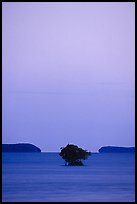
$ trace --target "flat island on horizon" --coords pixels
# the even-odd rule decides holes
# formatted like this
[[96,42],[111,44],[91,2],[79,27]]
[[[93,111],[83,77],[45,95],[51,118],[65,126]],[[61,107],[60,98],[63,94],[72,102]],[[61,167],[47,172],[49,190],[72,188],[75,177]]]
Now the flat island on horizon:
[[111,146],[104,146],[102,147],[98,150],[100,154],[101,153],[134,153],[135,151],[135,147],[125,147]]
[[[28,143],[18,143],[14,144],[2,144],[2,152],[41,152],[41,149],[38,147],[32,144]],[[111,146],[103,146],[97,151],[100,153],[134,153],[135,151],[135,147],[127,147]]]
[[41,149],[32,144],[28,143],[18,143],[16,144],[2,144],[2,152],[41,152]]

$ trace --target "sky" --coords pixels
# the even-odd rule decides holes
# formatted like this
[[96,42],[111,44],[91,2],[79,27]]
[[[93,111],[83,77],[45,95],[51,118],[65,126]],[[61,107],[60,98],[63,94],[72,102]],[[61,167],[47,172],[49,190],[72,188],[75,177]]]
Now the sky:
[[56,152],[60,151],[60,147],[65,147],[68,143],[77,145],[82,148],[92,152],[97,152],[100,147],[109,145],[114,146],[134,146],[135,140],[134,108],[135,98],[134,90],[135,78],[135,2],[2,2],[2,143],[30,143],[36,145],[43,151]]

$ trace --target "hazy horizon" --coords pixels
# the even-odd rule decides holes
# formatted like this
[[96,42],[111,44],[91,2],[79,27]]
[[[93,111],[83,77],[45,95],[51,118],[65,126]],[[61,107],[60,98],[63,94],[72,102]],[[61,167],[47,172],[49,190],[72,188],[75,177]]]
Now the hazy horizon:
[[[55,153],[59,153],[61,151],[60,146],[58,150],[59,151],[46,151],[46,148],[44,152],[41,148],[41,152],[46,153],[50,152],[53,153],[51,152]],[[114,146],[110,145],[112,148],[113,147],[124,147],[129,148],[134,147],[135,149],[135,146]],[[90,152],[93,153],[100,153],[98,151],[100,148],[106,146],[104,147],[110,146],[109,145],[106,145],[102,146],[98,149],[98,150]],[[39,148],[39,146],[35,145],[37,144],[23,142],[23,143],[20,144],[24,144],[32,144]],[[2,143],[5,144],[19,144],[21,143],[19,142],[17,143]],[[68,144],[65,145],[61,147],[64,147]],[[15,153],[20,153],[18,152],[12,152]],[[89,148],[88,151],[91,151]],[[80,146],[79,146],[79,147],[83,148]],[[73,144],[76,145],[78,144]],[[71,143],[70,142],[70,144],[71,144]],[[31,152],[30,151],[30,153],[31,153]],[[32,151],[32,153],[33,153],[33,152]],[[39,153],[39,152],[38,151],[38,153]]]
[[135,146],[135,2],[2,2],[2,143],[30,143],[39,147],[42,151],[49,152],[56,152],[60,151],[60,147],[70,144],[75,144],[92,152],[97,152],[100,147],[105,146]]

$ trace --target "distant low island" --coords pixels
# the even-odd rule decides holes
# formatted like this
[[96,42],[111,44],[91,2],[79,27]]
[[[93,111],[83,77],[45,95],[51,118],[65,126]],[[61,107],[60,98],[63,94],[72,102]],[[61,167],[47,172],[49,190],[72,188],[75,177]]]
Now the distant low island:
[[135,151],[135,147],[124,147],[110,146],[106,146],[102,147],[98,150],[100,154],[101,153],[134,153]]
[[[28,143],[17,143],[15,144],[2,144],[2,152],[25,152],[23,153],[28,152],[41,152],[41,149],[38,147],[32,144]],[[110,146],[105,146],[101,147],[98,151],[100,153],[134,153],[135,151],[135,147],[126,147]]]
[[16,144],[2,144],[2,152],[41,152],[41,149],[32,144],[26,143],[18,143]]

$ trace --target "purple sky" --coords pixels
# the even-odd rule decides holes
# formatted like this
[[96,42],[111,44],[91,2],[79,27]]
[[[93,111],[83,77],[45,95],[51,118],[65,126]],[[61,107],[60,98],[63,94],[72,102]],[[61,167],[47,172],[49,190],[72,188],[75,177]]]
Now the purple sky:
[[2,40],[3,104],[3,143],[8,143],[29,142],[39,147],[44,151],[60,151],[60,147],[64,146],[69,143],[75,144],[90,151],[97,151],[102,146],[108,145],[127,146],[134,146],[135,135],[134,130],[134,90],[135,58],[135,3],[131,2],[112,2],[66,3],[39,3],[29,2],[25,3],[15,2],[2,2]]

